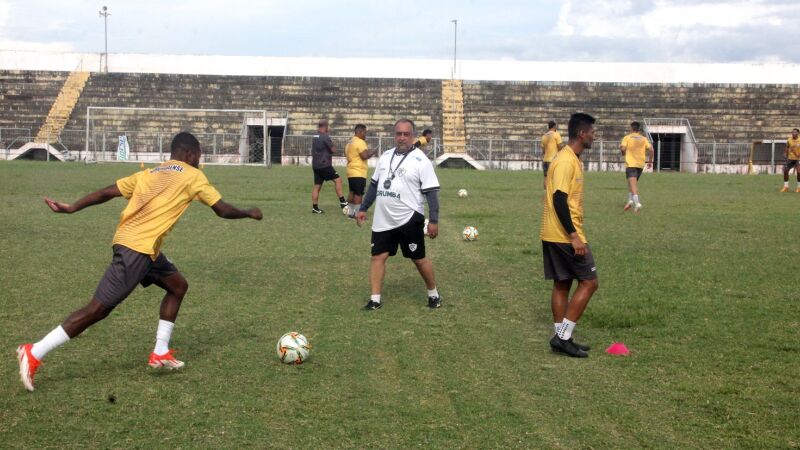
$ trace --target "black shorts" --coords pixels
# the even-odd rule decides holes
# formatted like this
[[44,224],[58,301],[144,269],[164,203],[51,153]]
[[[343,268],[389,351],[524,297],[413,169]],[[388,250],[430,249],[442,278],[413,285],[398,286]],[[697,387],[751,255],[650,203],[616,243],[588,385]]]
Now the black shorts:
[[784,170],[786,171],[790,170],[794,168],[797,170],[798,163],[800,163],[800,161],[798,160],[787,159],[787,160],[784,165]]
[[588,244],[586,244],[586,255],[582,256],[576,256],[572,245],[567,243],[558,243],[542,241],[542,251],[543,255],[545,279],[551,280],[562,281],[577,279],[578,280],[591,280],[597,278],[597,274],[594,259]]
[[331,181],[340,178],[338,174],[332,166],[316,169],[313,169],[314,175],[314,185],[321,185],[325,181]]
[[389,252],[389,256],[396,256],[398,244],[400,245],[403,256],[414,260],[418,260],[425,257],[424,226],[424,215],[415,211],[410,220],[405,224],[397,228],[390,230],[378,232],[372,232],[371,243],[372,246],[371,253],[374,256]]
[[358,177],[348,177],[348,183],[350,192],[357,196],[363,196],[364,194],[366,183],[366,178]]
[[154,262],[149,255],[138,252],[121,245],[114,245],[112,261],[99,283],[93,297],[110,309],[116,308],[134,290],[137,284],[146,287],[178,271],[175,265],[161,252]]
[[626,179],[631,178],[636,178],[637,180],[638,181],[643,171],[643,168],[629,167],[625,169]]
[[548,170],[551,163],[543,161],[542,164],[543,170],[543,174],[546,178]]

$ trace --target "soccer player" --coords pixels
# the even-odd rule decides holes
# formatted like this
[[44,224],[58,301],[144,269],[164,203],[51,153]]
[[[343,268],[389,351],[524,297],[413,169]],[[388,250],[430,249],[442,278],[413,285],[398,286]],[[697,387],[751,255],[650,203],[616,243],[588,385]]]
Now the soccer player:
[[626,177],[629,190],[628,200],[623,209],[625,211],[629,211],[633,206],[634,212],[638,213],[641,209],[642,205],[639,199],[638,188],[638,181],[643,171],[645,164],[646,153],[649,151],[649,157],[646,165],[648,169],[652,167],[653,153],[653,148],[647,138],[640,133],[640,123],[636,121],[630,123],[630,133],[624,137],[621,143],[620,148],[621,153],[625,156],[626,170]]
[[339,200],[340,208],[343,209],[349,205],[343,196],[342,187],[342,180],[332,165],[332,155],[335,151],[335,146],[328,135],[329,127],[328,119],[321,119],[318,124],[318,134],[314,135],[311,151],[312,153],[312,167],[314,174],[314,186],[312,190],[312,213],[317,214],[321,214],[325,212],[319,208],[318,203],[319,193],[324,181],[334,181],[336,194]]
[[800,131],[796,127],[792,131],[791,136],[787,141],[786,148],[784,152],[786,160],[783,170],[784,176],[784,185],[780,192],[789,192],[789,174],[792,168],[794,168],[797,176],[798,183],[796,188],[796,192],[800,192],[800,171],[798,171],[798,164],[800,161],[800,137],[798,137]]
[[376,154],[377,150],[369,150],[365,140],[367,130],[366,126],[362,124],[355,125],[354,135],[350,142],[346,146],[345,153],[347,160],[347,173],[349,190],[347,212],[348,217],[353,218],[360,207],[366,184],[366,179],[368,171],[367,159]]
[[209,182],[203,172],[197,169],[201,155],[200,144],[191,133],[181,132],[172,140],[170,160],[155,168],[143,170],[69,204],[44,198],[53,212],[71,214],[90,206],[100,204],[121,196],[129,199],[112,242],[113,258],[89,303],[84,307],[75,311],[39,342],[20,345],[17,350],[21,381],[27,390],[34,391],[33,377],[47,353],[78,335],[92,325],[108,316],[116,306],[123,302],[139,283],[145,287],[154,284],[166,291],[160,307],[160,318],[157,329],[155,347],[149,358],[148,365],[154,368],[181,369],[185,363],[175,358],[169,343],[181,303],[188,289],[188,282],[175,266],[161,251],[162,242],[192,201],[196,199],[211,207],[218,216],[227,219],[250,218],[261,221],[263,213],[257,208],[241,210],[223,201],[219,193]]
[[541,137],[541,143],[543,154],[543,176],[546,178],[550,164],[557,153],[560,150],[566,145],[562,140],[561,134],[557,131],[557,126],[556,122],[552,120],[548,122],[548,131]]
[[369,188],[356,217],[357,226],[361,226],[367,219],[367,211],[374,202],[376,206],[372,227],[370,273],[371,297],[364,310],[376,310],[382,306],[381,293],[387,259],[397,253],[397,246],[401,247],[403,256],[412,260],[423,279],[428,291],[428,308],[440,308],[441,300],[435,281],[432,261],[426,257],[424,238],[424,212],[423,197],[428,201],[429,213],[428,237],[435,239],[438,234],[439,202],[438,193],[440,186],[432,164],[425,154],[413,145],[414,125],[411,120],[401,119],[395,123],[394,130],[396,147],[382,154],[371,179]]
[[417,140],[414,144],[416,147],[424,151],[429,143],[431,142],[432,138],[432,131],[429,129],[425,129],[422,134]]
[[[594,259],[583,230],[583,185],[584,181],[583,166],[579,156],[586,149],[591,148],[594,137],[594,118],[584,113],[575,113],[570,118],[568,125],[568,143],[553,160],[546,178],[546,194],[542,219],[541,232],[545,278],[553,281],[551,304],[555,334],[550,341],[552,351],[574,357],[588,357],[589,346],[575,343],[572,337],[574,329],[594,293],[598,288],[598,281]],[[570,301],[568,297],[574,279],[578,280],[577,287]]]

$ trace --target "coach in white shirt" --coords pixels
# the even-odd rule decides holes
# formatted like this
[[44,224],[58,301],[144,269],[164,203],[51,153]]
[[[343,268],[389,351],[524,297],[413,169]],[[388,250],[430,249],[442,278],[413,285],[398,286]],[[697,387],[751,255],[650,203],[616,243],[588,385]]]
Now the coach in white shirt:
[[366,212],[374,201],[376,208],[372,228],[370,273],[371,299],[363,308],[371,311],[381,307],[381,291],[387,258],[396,254],[398,244],[401,248],[403,256],[413,261],[426,284],[428,291],[428,307],[433,308],[441,307],[441,300],[436,286],[432,261],[425,256],[424,227],[424,210],[423,197],[427,200],[429,208],[428,236],[433,240],[438,234],[438,220],[439,210],[438,193],[440,186],[431,162],[424,153],[413,145],[415,134],[414,124],[411,120],[401,119],[395,123],[394,130],[396,147],[382,154],[371,179],[370,185],[356,216],[356,222],[360,227],[367,219]]

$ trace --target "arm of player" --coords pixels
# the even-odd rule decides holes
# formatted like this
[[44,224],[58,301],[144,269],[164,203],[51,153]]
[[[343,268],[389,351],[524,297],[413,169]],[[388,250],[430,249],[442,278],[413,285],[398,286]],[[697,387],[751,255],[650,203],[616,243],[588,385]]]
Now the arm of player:
[[647,163],[647,167],[648,169],[652,167],[653,162],[654,158],[654,147],[650,144],[648,144],[649,155],[649,159]]
[[377,149],[368,149],[359,153],[359,157],[363,160],[367,160],[372,156],[376,155],[377,153]]
[[81,210],[87,207],[107,202],[113,198],[123,196],[116,184],[114,184],[89,194],[73,203],[69,204],[55,201],[47,197],[43,199],[53,212],[70,214]]
[[240,209],[221,200],[219,200],[211,207],[218,217],[226,219],[232,219],[251,218],[260,221],[263,217],[262,213],[259,208]]
[[438,232],[439,206],[438,189],[435,190],[423,191],[423,195],[424,195],[428,204],[429,213],[428,236],[432,239],[437,238]]
[[374,180],[370,180],[370,184],[364,197],[363,197],[361,205],[356,215],[356,223],[359,227],[366,221],[367,217],[366,211],[371,207],[377,197],[377,182]]
[[568,234],[575,253],[575,255],[582,256],[586,254],[586,246],[580,238],[573,224],[570,213],[568,203],[568,194],[562,191],[558,190],[553,194],[553,203],[556,214],[562,226]]

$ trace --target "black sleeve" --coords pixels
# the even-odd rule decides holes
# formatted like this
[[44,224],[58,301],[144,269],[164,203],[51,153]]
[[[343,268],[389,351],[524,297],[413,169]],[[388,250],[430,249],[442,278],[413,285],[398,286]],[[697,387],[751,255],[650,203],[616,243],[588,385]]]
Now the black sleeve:
[[370,180],[370,184],[366,193],[362,200],[361,207],[360,205],[359,211],[364,211],[365,213],[368,209],[374,202],[377,196],[377,182],[374,180]]
[[439,207],[438,190],[430,190],[423,193],[426,198],[428,204],[429,212],[429,222],[434,224],[438,224],[439,212]]
[[568,195],[562,191],[558,190],[553,194],[553,203],[556,214],[561,224],[567,233],[570,234],[576,231],[572,221],[567,200],[568,200]]

